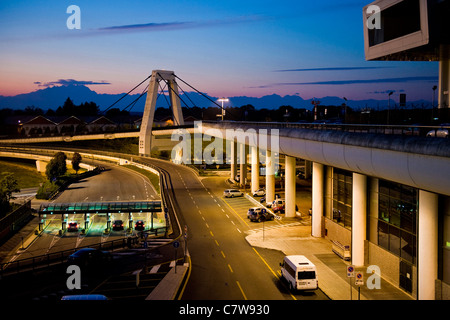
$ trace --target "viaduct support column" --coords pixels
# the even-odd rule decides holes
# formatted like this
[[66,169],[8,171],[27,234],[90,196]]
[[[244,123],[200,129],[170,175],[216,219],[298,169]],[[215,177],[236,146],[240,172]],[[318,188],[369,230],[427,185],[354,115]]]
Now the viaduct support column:
[[353,173],[352,196],[352,239],[351,250],[352,263],[356,266],[364,266],[364,242],[366,239],[366,226],[367,204],[367,176],[356,173]]
[[311,175],[311,161],[305,160],[305,179],[309,179]]
[[251,149],[251,191],[253,192],[259,189],[259,151],[257,146],[252,146]]
[[247,157],[246,146],[243,142],[239,144],[240,148],[240,155],[239,153],[240,160],[240,180],[239,182],[242,187],[245,187],[246,182],[247,178]]
[[418,225],[418,296],[419,300],[435,300],[435,280],[437,279],[438,265],[438,195],[427,191],[419,190],[419,202]]
[[266,203],[270,203],[274,200],[275,196],[275,185],[274,166],[274,161],[275,161],[273,153],[267,149],[266,154]]
[[440,50],[439,74],[439,93],[438,100],[439,108],[444,108],[449,107],[450,83],[450,45],[441,45]]
[[313,163],[312,184],[312,224],[311,229],[313,237],[322,237],[322,220],[324,205],[324,165],[315,162]]
[[290,218],[295,217],[296,213],[295,207],[296,199],[296,170],[295,172],[296,158],[292,157],[286,155],[285,158],[285,202],[286,200],[285,207],[285,217]]
[[231,177],[229,177],[233,180],[237,179],[236,178],[237,172],[237,150],[236,143],[235,141],[231,141],[230,147],[231,147],[230,151],[231,157],[230,161],[231,169],[231,174],[230,172]]

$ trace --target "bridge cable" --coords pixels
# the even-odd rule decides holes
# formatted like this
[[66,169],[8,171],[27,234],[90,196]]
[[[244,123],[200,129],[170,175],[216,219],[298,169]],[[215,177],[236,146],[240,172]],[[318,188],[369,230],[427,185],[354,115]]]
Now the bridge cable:
[[139,96],[132,102],[121,111],[126,111],[129,107],[131,108],[127,111],[131,112],[131,110],[136,104],[141,97],[148,92],[148,85],[147,85]]
[[[212,102],[219,107],[222,111],[223,113],[224,108],[216,102],[203,93],[198,90],[186,82],[182,79],[178,77],[178,76],[174,74],[174,76],[185,84],[187,85],[201,95],[206,98],[210,101]],[[228,112],[234,116],[236,118],[237,118],[236,115],[234,115],[232,111],[231,113],[229,109]]]
[[166,88],[167,84],[164,80],[164,84],[165,83],[164,87],[161,86],[160,81],[158,83],[159,87],[161,90],[159,94],[158,95],[157,100],[161,94],[162,95],[163,95],[166,102],[170,110],[171,108],[171,106],[168,100],[167,99],[166,95],[164,93],[164,89]]
[[143,83],[148,80],[151,76],[152,75],[150,75],[141,82],[136,86],[128,92],[125,94],[111,105],[103,111],[99,113],[102,114],[103,114],[111,108],[121,100],[131,93],[133,91]]
[[[179,98],[181,102],[183,102],[187,109],[188,108],[190,110],[189,106],[186,103],[175,90],[174,91],[172,87],[171,89],[171,87],[168,83],[167,81],[167,85],[170,90]],[[158,73],[158,74],[163,80],[164,81],[166,82],[162,76]],[[173,105],[172,107],[172,113],[173,111]],[[180,123],[176,124],[179,125],[180,125]]]

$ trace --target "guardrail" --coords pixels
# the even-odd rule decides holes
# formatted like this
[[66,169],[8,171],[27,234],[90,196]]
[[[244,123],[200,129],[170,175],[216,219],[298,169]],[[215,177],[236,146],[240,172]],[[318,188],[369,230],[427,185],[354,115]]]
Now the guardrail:
[[355,124],[341,124],[320,122],[312,123],[290,122],[246,122],[226,121],[220,122],[207,120],[202,123],[220,124],[220,123],[236,125],[252,126],[256,127],[275,128],[298,129],[330,130],[332,130],[347,132],[364,133],[383,134],[391,134],[407,136],[420,136],[424,137],[429,134],[432,135],[432,131],[436,135],[438,131],[446,130],[450,132],[450,125],[428,126],[406,125],[399,125]]
[[[165,209],[165,217],[168,222],[165,227],[157,228],[156,234],[160,234],[164,233],[166,237],[171,233],[175,240],[181,235],[181,227],[176,215],[174,207],[174,193],[169,173],[165,170],[145,161],[140,161],[138,156],[98,151],[96,149],[95,153],[103,156],[123,159],[132,161],[150,167],[159,172],[161,189],[161,195],[163,206]],[[0,264],[0,276],[2,277],[9,273],[19,273],[26,270],[36,270],[40,268],[46,268],[51,265],[64,263],[69,255],[84,247],[76,248],[54,253],[14,261]],[[48,155],[63,150],[70,152],[75,152],[79,151],[86,152],[86,150],[53,147],[52,149],[40,148],[24,148],[9,146],[7,147],[0,147],[0,150],[9,150],[17,152]],[[86,246],[92,248],[105,249],[124,248],[126,245],[126,238],[122,239],[114,240],[107,242]],[[149,232],[155,232],[155,229]],[[92,161],[95,159],[92,156]]]
[[[0,264],[0,278],[13,274],[29,271],[35,271],[59,264],[66,263],[69,256],[79,250],[85,248],[92,248],[105,251],[112,251],[116,249],[122,249],[127,247],[129,248],[135,246],[139,243],[139,236],[132,236],[123,238],[89,245],[46,254],[12,261]],[[166,227],[154,228],[156,229],[145,231],[149,234],[151,233],[158,234],[164,234],[166,231]]]

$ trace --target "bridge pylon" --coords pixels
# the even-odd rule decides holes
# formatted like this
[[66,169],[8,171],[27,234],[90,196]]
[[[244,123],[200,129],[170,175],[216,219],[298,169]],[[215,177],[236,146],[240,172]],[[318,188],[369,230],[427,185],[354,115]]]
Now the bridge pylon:
[[179,96],[178,85],[176,81],[174,72],[165,70],[153,70],[148,89],[145,105],[139,136],[139,154],[142,156],[150,156],[151,152],[152,130],[154,119],[154,114],[156,106],[156,102],[158,95],[159,84],[162,80],[167,84],[174,123],[174,125],[184,125],[184,120]]

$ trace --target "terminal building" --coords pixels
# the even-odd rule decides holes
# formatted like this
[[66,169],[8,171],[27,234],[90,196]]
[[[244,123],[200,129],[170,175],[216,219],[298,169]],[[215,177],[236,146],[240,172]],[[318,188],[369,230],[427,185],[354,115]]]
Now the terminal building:
[[[420,299],[449,298],[450,272],[450,215],[449,184],[436,193],[429,193],[424,190],[405,185],[378,179],[369,183],[369,193],[375,200],[370,199],[370,211],[367,222],[367,239],[370,247],[370,256],[376,257],[381,248],[399,260],[399,284],[402,288],[407,282],[407,289]],[[450,9],[450,0],[379,0],[367,5],[363,10],[365,51],[366,60],[405,61],[439,61],[438,108],[448,108],[450,87],[450,25],[447,20]],[[384,254],[382,260],[386,262],[393,260],[384,258],[390,256]],[[407,276],[412,274],[412,280]],[[445,170],[450,171],[448,166]]]
[[[226,129],[245,133],[257,129],[270,133],[276,127],[279,144],[274,151],[274,146],[266,143],[261,147],[262,134],[258,133],[247,139],[231,139],[231,178],[235,177],[238,169],[236,153],[240,153],[240,178],[243,182],[247,177],[246,163],[251,163],[251,190],[259,189],[259,157],[264,157],[266,175],[265,184],[267,202],[274,199],[274,171],[271,167],[276,161],[274,154],[284,155],[286,217],[295,217],[295,169],[296,159],[304,159],[312,175],[312,236],[325,238],[350,248],[350,262],[356,266],[378,265],[381,276],[416,299],[425,300],[450,299],[450,139],[345,132],[333,130],[312,130],[266,123],[213,123],[203,122],[201,131],[205,134],[212,133],[217,137],[226,137]],[[367,60],[428,61],[439,61],[439,108],[449,108],[450,74],[450,25],[445,15],[450,12],[450,0],[380,0],[363,7],[365,51]],[[248,147],[250,162],[245,153]]]

